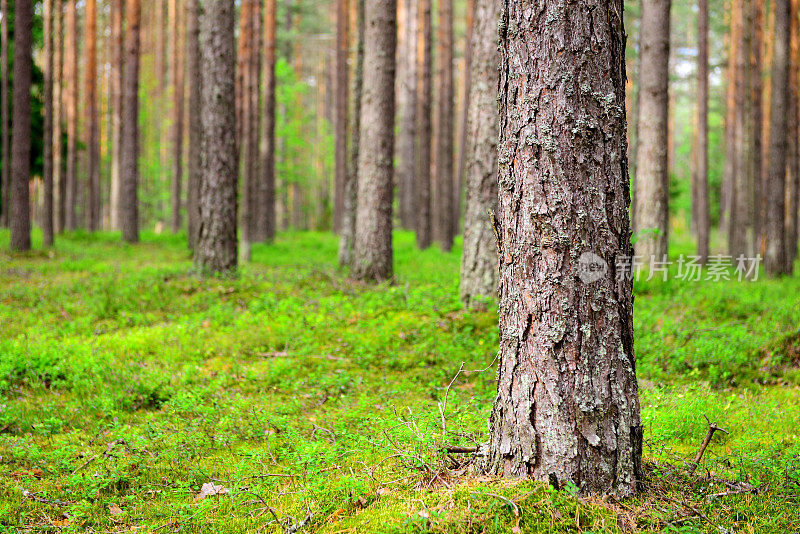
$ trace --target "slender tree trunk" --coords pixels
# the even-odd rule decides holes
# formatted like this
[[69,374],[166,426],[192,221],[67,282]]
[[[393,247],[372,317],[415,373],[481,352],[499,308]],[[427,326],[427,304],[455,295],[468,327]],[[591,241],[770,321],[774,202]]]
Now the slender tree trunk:
[[259,166],[260,162],[261,114],[260,84],[262,63],[261,61],[262,37],[261,29],[262,5],[262,0],[253,0],[252,15],[252,40],[249,59],[250,78],[249,93],[251,114],[250,115],[250,146],[249,179],[251,186],[251,210],[249,234],[252,241],[261,241],[258,230],[258,223],[263,206],[260,205],[259,198],[260,186],[259,182],[260,176]]
[[53,243],[54,228],[53,223],[53,160],[52,156],[53,148],[52,140],[53,130],[53,27],[53,0],[45,0],[43,8],[43,29],[44,37],[43,72],[43,102],[44,106],[43,121],[43,167],[44,201],[42,221],[43,243],[45,247],[51,247]]
[[766,210],[766,245],[765,268],[768,273],[774,275],[786,275],[785,197],[786,183],[787,107],[789,91],[788,87],[790,35],[790,0],[774,0],[775,14],[774,47],[771,79],[772,83],[770,128],[769,171],[767,186],[767,201],[770,209]]
[[237,75],[240,81],[239,96],[240,101],[239,108],[240,124],[238,124],[241,177],[240,224],[240,246],[239,251],[243,262],[250,261],[250,252],[253,205],[253,188],[251,167],[254,148],[251,143],[252,114],[253,115],[251,94],[253,73],[251,69],[250,58],[252,53],[253,39],[253,18],[254,0],[244,0],[241,7],[240,18],[239,54],[238,63],[241,73]]
[[668,100],[669,85],[668,74],[671,0],[642,0],[642,38],[640,83],[639,134],[635,205],[634,210],[634,226],[637,236],[636,251],[646,263],[655,257],[659,262],[668,250],[669,184],[668,161]]
[[336,0],[336,66],[334,115],[335,137],[335,185],[334,208],[334,231],[341,232],[344,215],[344,192],[347,170],[348,93],[349,12],[349,0]]
[[453,190],[453,228],[452,232],[454,236],[458,234],[461,214],[462,200],[462,192],[465,182],[466,156],[467,130],[467,119],[469,111],[470,99],[472,52],[471,42],[474,31],[474,22],[475,0],[467,0],[467,8],[466,22],[467,30],[465,42],[465,50],[463,83],[464,89],[460,120],[460,128],[458,146],[459,155],[457,161]]
[[498,263],[496,241],[489,215],[497,207],[497,142],[499,129],[497,97],[499,56],[497,46],[497,22],[500,17],[500,5],[494,0],[475,0],[475,26],[471,41],[467,43],[472,58],[471,67],[473,72],[469,78],[474,81],[467,87],[465,98],[470,102],[466,118],[466,138],[461,159],[465,161],[466,183],[466,199],[464,225],[464,240],[461,265],[460,292],[462,301],[469,306],[479,305],[481,300],[496,296],[497,288]]
[[709,231],[710,227],[708,197],[708,0],[698,0],[698,85],[697,90],[698,108],[696,149],[697,153],[697,164],[695,185],[697,190],[693,198],[696,205],[694,210],[696,217],[695,225],[697,237],[697,252],[701,262],[705,263],[709,253]]
[[277,36],[276,29],[276,6],[277,0],[265,0],[264,13],[264,84],[263,88],[264,112],[262,123],[262,137],[259,188],[259,202],[261,206],[257,225],[258,231],[255,237],[260,241],[273,242],[275,235],[276,225],[275,202],[275,146],[276,142],[275,133],[276,107],[275,96],[276,82],[275,73]]
[[31,151],[31,106],[33,0],[15,0],[13,86],[13,109],[11,141],[11,214],[10,218],[11,234],[11,249],[20,251],[31,250],[29,191]]
[[[583,493],[612,493],[621,498],[634,494],[641,479],[642,432],[635,369],[632,320],[632,284],[628,277],[607,266],[632,255],[627,209],[629,204],[626,151],[624,35],[621,0],[599,3],[580,0],[567,5],[557,0],[546,0],[535,15],[525,0],[509,0],[500,24],[501,31],[499,200],[501,245],[500,290],[500,345],[497,395],[489,424],[488,471],[508,477],[528,477],[562,487],[571,481]],[[645,102],[657,91],[653,73],[648,73],[642,108],[656,110]],[[645,36],[645,50],[666,46]],[[553,85],[553,79],[572,81]],[[642,151],[650,152],[646,141]]]
[[74,230],[77,226],[77,156],[78,114],[77,110],[79,77],[78,68],[78,35],[76,4],[76,0],[67,0],[66,14],[65,18],[66,26],[66,77],[67,92],[66,99],[67,155],[66,164],[65,199],[65,230]]
[[363,81],[364,48],[365,26],[365,0],[356,0],[357,19],[356,58],[353,80],[353,96],[352,105],[350,150],[348,156],[348,167],[346,179],[344,186],[344,210],[338,256],[339,264],[343,266],[352,266],[356,219],[358,182],[358,166],[360,147],[361,112]]
[[790,26],[791,34],[790,61],[789,106],[787,140],[787,172],[786,195],[786,262],[785,273],[792,275],[794,268],[794,264],[798,250],[798,210],[800,191],[800,133],[797,128],[800,117],[799,102],[800,94],[800,0],[791,0]]
[[405,25],[403,29],[403,38],[398,57],[398,77],[397,81],[399,124],[397,144],[397,184],[399,188],[399,202],[400,220],[403,228],[413,229],[415,225],[414,194],[417,91],[417,60],[416,55],[417,37],[417,2],[413,0],[405,0]]
[[123,238],[127,242],[134,243],[139,241],[138,191],[139,173],[138,166],[139,144],[138,110],[140,30],[141,10],[140,0],[127,0],[126,11],[126,23],[125,54],[122,85],[122,125],[120,155],[120,165],[121,179],[119,212]]
[[[753,225],[753,239],[756,244],[761,242],[763,231],[762,219],[766,207],[763,200],[763,172],[764,167],[762,159],[763,149],[763,130],[759,127],[763,119],[763,105],[762,60],[763,36],[764,0],[750,0],[750,6],[752,14],[752,48],[750,60],[750,95],[752,95],[751,118],[747,129],[752,131],[752,155],[750,164],[752,169],[749,173],[749,178],[752,182],[748,189],[753,192],[749,195],[751,211],[750,217]],[[756,250],[760,249],[756,245]]]
[[357,211],[354,253],[351,275],[355,280],[380,281],[390,279],[393,273],[392,222],[394,131],[395,101],[394,94],[396,50],[396,21],[397,11],[396,0],[367,0],[365,6],[364,71],[370,74],[364,79],[361,108],[360,140],[372,149],[359,151]]
[[171,206],[172,210],[171,229],[173,233],[179,232],[182,225],[181,209],[182,211],[183,149],[184,114],[183,99],[184,95],[183,32],[184,21],[182,15],[184,10],[179,8],[177,0],[172,0],[173,5],[171,10],[174,15],[172,22],[173,26],[171,34],[172,44],[172,68],[173,92],[172,143],[173,155],[172,159]]
[[97,45],[97,7],[96,0],[86,0],[86,71],[85,75],[86,85],[86,108],[88,116],[88,130],[87,147],[88,156],[87,175],[88,181],[87,186],[88,190],[86,212],[87,228],[91,231],[98,231],[100,227],[100,211],[101,207],[100,194],[100,168],[99,153],[100,149],[98,115],[97,90]]
[[417,102],[417,134],[418,150],[415,189],[416,232],[417,246],[421,249],[426,249],[431,245],[432,238],[431,203],[431,121],[432,87],[432,59],[431,0],[419,0],[418,5],[417,64],[418,86],[419,92]]
[[8,0],[1,0],[0,9],[4,15],[0,21],[0,145],[2,164],[0,171],[0,226],[9,227],[11,175],[10,140],[10,117],[8,73],[9,59],[9,22],[6,14],[9,13]]
[[199,197],[200,191],[202,130],[201,103],[202,88],[201,83],[200,48],[200,5],[199,0],[188,0],[186,8],[187,22],[186,54],[189,85],[188,90],[188,103],[189,117],[187,209],[189,246],[194,251],[197,245],[199,220]]
[[52,0],[54,5],[53,24],[53,46],[54,50],[53,63],[53,92],[52,97],[53,107],[52,136],[51,140],[54,201],[54,207],[53,220],[55,233],[63,232],[65,225],[65,177],[63,165],[62,141],[63,103],[63,0]]
[[111,229],[116,230],[121,229],[119,212],[121,175],[120,170],[120,155],[122,120],[122,81],[124,50],[123,41],[123,18],[125,11],[125,0],[116,0],[111,2],[111,45],[110,86],[112,114],[111,119],[111,181],[109,202],[110,222]]
[[201,114],[203,135],[199,238],[195,256],[195,267],[202,272],[212,274],[228,274],[234,272],[237,266],[237,195],[238,157],[235,139],[236,133],[235,73],[236,65],[236,53],[234,40],[235,14],[234,0],[203,0],[204,11],[201,20],[202,103]]
[[434,200],[435,204],[434,214],[436,219],[435,230],[435,238],[446,253],[452,249],[453,239],[453,179],[454,94],[452,60],[453,62],[453,25],[452,0],[438,0],[438,60],[439,72],[437,84],[438,92],[438,119],[436,123],[435,141],[436,147],[434,184],[435,188]]
[[728,36],[729,41],[726,98],[725,139],[726,152],[720,198],[720,204],[719,227],[723,233],[730,236],[734,197],[734,188],[736,164],[736,118],[737,112],[736,99],[737,61],[738,54],[739,36],[741,29],[741,14],[739,10],[740,2],[733,0],[730,3],[730,30]]

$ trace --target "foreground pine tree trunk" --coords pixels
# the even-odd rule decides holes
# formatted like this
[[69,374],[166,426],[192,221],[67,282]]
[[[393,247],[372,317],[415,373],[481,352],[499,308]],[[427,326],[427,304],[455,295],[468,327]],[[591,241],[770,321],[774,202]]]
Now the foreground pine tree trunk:
[[596,492],[627,496],[635,493],[639,479],[642,441],[632,332],[632,284],[614,265],[632,254],[628,216],[629,188],[626,154],[624,31],[622,25],[622,0],[600,3],[580,0],[567,4],[557,0],[539,2],[540,10],[531,10],[527,0],[508,0],[501,22],[499,189],[500,232],[502,239],[500,278],[500,355],[497,395],[490,420],[490,441],[486,459],[488,471],[508,477],[528,477],[561,487],[572,481],[583,493]]
[[236,117],[235,84],[236,53],[234,44],[235,12],[233,0],[202,0],[201,31],[202,98],[201,115],[203,137],[200,194],[200,212],[198,241],[195,253],[195,266],[201,272],[209,274],[231,274],[237,267],[237,194],[238,160],[236,141]]
[[261,206],[258,212],[257,229],[254,237],[260,241],[273,242],[275,235],[276,225],[275,202],[275,156],[276,140],[275,135],[276,103],[275,99],[276,79],[275,75],[277,34],[276,18],[277,14],[277,0],[265,0],[264,11],[264,79],[263,90],[264,112],[262,123],[262,132],[260,154],[258,198]]
[[393,275],[392,226],[394,131],[394,97],[396,34],[396,0],[367,0],[365,6],[365,41],[364,72],[370,74],[364,78],[361,111],[360,137],[362,148],[359,153],[357,209],[354,253],[351,275],[356,280],[380,281],[388,279]]
[[31,250],[30,224],[29,189],[31,150],[31,120],[32,40],[33,7],[32,0],[15,0],[13,86],[13,109],[11,141],[11,209],[10,218],[12,250]]
[[139,175],[138,166],[139,144],[138,110],[140,26],[141,12],[140,0],[126,0],[126,32],[122,86],[122,122],[120,156],[120,204],[119,208],[120,222],[124,241],[134,243],[139,241],[138,202],[138,189]]
[[668,75],[670,24],[670,0],[642,0],[640,88],[637,159],[635,185],[634,227],[638,238],[635,251],[648,262],[652,256],[659,260],[667,253],[669,208],[668,203],[669,190],[668,159]]
[[478,0],[475,4],[475,23],[472,40],[470,44],[472,69],[470,77],[473,82],[469,87],[466,143],[463,156],[465,166],[466,196],[464,223],[464,238],[461,267],[460,288],[461,299],[468,305],[475,303],[481,298],[495,297],[497,285],[497,252],[494,233],[488,212],[497,208],[497,154],[498,122],[497,90],[498,82],[497,21],[500,15],[500,7],[495,0]]

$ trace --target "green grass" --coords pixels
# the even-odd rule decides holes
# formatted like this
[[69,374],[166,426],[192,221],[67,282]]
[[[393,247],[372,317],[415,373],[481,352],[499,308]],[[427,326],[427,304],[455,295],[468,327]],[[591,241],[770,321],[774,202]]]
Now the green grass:
[[[789,532],[796,529],[800,477],[800,279],[690,283],[641,281],[636,284],[635,335],[650,485],[648,491],[626,503],[580,498],[536,483],[489,480],[442,453],[441,442],[470,445],[486,439],[486,420],[494,393],[494,370],[459,376],[448,396],[447,435],[443,437],[438,406],[459,365],[478,370],[492,363],[497,345],[496,311],[467,311],[458,302],[457,280],[460,252],[416,251],[411,233],[395,235],[397,282],[375,287],[352,283],[336,266],[336,237],[327,234],[283,233],[274,245],[253,247],[253,260],[236,280],[195,278],[183,238],[146,235],[140,246],[121,245],[116,234],[75,234],[60,239],[53,253],[8,254],[8,232],[0,232],[0,532],[279,532],[311,515],[302,532],[721,532]],[[731,432],[716,435],[696,475],[686,469],[706,431],[705,415]],[[760,492],[708,498],[727,489],[713,478],[751,482]],[[229,493],[197,500],[201,486],[209,481],[226,487]],[[672,252],[690,252],[690,244],[679,242]]]

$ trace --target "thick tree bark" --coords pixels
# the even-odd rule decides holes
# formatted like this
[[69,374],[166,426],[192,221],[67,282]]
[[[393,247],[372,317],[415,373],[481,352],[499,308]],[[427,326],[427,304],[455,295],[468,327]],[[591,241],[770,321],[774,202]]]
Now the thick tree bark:
[[187,0],[186,10],[187,22],[186,54],[189,85],[188,90],[188,108],[189,116],[187,208],[188,230],[188,239],[190,248],[195,251],[198,237],[200,182],[202,153],[201,94],[200,47],[200,7],[199,0]]
[[399,191],[399,212],[401,224],[405,229],[414,229],[414,197],[415,156],[417,77],[416,67],[417,25],[417,3],[413,0],[403,0],[405,8],[405,24],[401,31],[403,36],[402,45],[398,43],[400,53],[398,55],[397,100],[399,119],[398,137],[396,145],[398,166],[397,167],[397,184]]
[[348,168],[344,190],[344,217],[342,223],[338,255],[339,264],[343,266],[350,266],[352,261],[355,231],[357,204],[358,176],[358,165],[360,146],[361,111],[363,80],[364,48],[365,23],[364,18],[365,0],[356,0],[357,19],[356,58],[353,80],[353,98],[352,105],[350,150],[348,156]]
[[173,27],[171,34],[172,44],[173,115],[172,120],[172,146],[173,152],[172,161],[171,206],[172,210],[171,227],[173,233],[177,233],[181,229],[182,223],[181,211],[183,206],[182,198],[183,188],[183,152],[184,110],[183,103],[184,95],[183,28],[184,24],[183,15],[184,10],[178,6],[178,0],[172,0],[174,5],[172,9],[174,16],[172,21]]
[[10,216],[11,238],[11,249],[20,251],[31,250],[29,192],[31,149],[31,109],[33,4],[32,0],[15,0],[13,84],[13,110],[11,140],[11,211]]
[[494,0],[475,0],[475,24],[472,39],[468,44],[471,56],[472,83],[467,88],[469,107],[466,119],[467,134],[461,160],[465,161],[466,183],[466,198],[460,284],[461,300],[468,305],[478,305],[481,300],[496,296],[498,268],[496,241],[489,215],[490,211],[496,210],[497,200],[497,143],[499,127],[497,99],[499,55],[497,49],[497,22],[500,17],[500,5]]
[[439,68],[437,85],[438,93],[438,119],[436,123],[435,141],[436,145],[434,186],[435,184],[435,238],[446,253],[452,249],[453,239],[453,163],[454,112],[453,57],[453,21],[452,0],[438,0],[438,64]]
[[1,0],[0,9],[4,15],[0,21],[0,148],[1,152],[0,171],[0,226],[7,227],[9,223],[10,205],[11,172],[10,155],[10,117],[8,73],[9,57],[9,24],[8,17],[4,14],[9,13],[8,6],[8,0]]
[[786,224],[786,273],[792,275],[798,248],[798,210],[800,191],[800,133],[797,128],[800,120],[800,111],[799,107],[800,89],[800,0],[791,0],[790,27],[791,33],[790,62],[790,83],[787,141],[787,171],[785,220]]
[[127,0],[126,11],[126,32],[122,86],[122,124],[120,154],[120,168],[121,176],[119,212],[123,238],[126,242],[134,243],[139,241],[138,192],[139,173],[138,168],[139,140],[138,113],[139,63],[141,7],[140,0]]
[[237,197],[238,157],[235,139],[236,133],[235,75],[236,63],[236,53],[234,39],[235,17],[234,0],[203,0],[203,13],[201,19],[202,105],[201,112],[203,143],[201,181],[199,237],[195,255],[195,266],[199,271],[209,274],[232,274],[237,266]]
[[260,241],[273,242],[275,235],[276,225],[275,202],[275,147],[276,143],[275,132],[276,110],[275,96],[276,82],[275,73],[277,34],[276,21],[276,6],[277,0],[265,0],[264,13],[264,84],[263,88],[264,114],[262,121],[262,130],[260,154],[258,198],[261,208],[258,213],[257,231],[254,237]]
[[88,155],[87,176],[86,222],[88,230],[97,232],[100,228],[101,195],[100,190],[100,166],[99,155],[100,149],[98,115],[97,88],[97,36],[97,7],[96,0],[86,0],[86,72],[85,76],[86,84],[86,109],[88,116],[88,127],[87,150]]
[[636,251],[646,264],[653,257],[660,261],[663,255],[667,254],[669,206],[668,139],[668,76],[670,25],[670,0],[642,0],[640,93],[639,110],[639,135],[636,171],[636,190],[634,212],[634,228],[637,233]]
[[44,106],[43,115],[43,167],[44,201],[42,221],[43,239],[43,245],[50,248],[53,244],[54,229],[53,218],[53,145],[52,141],[53,135],[53,65],[54,61],[53,38],[53,0],[45,0],[43,8],[43,31],[44,35],[43,72],[43,102]]
[[417,165],[415,185],[416,238],[419,249],[425,249],[430,246],[432,238],[431,201],[431,116],[432,92],[432,59],[431,0],[418,0],[417,64],[418,86],[419,93],[417,100]]
[[67,141],[66,170],[64,194],[65,198],[65,230],[73,230],[78,226],[77,215],[77,158],[78,112],[77,108],[79,75],[78,70],[78,32],[76,6],[76,0],[67,0],[67,4],[65,17],[66,31],[65,75],[67,91],[65,100]]
[[790,0],[774,0],[775,12],[774,45],[771,82],[772,87],[771,100],[769,152],[769,172],[767,180],[767,200],[769,208],[766,212],[766,244],[765,269],[771,275],[781,275],[786,274],[785,200],[786,178],[786,161],[788,96],[789,92],[788,87],[790,35],[789,15],[790,11]]
[[500,346],[497,395],[490,420],[490,439],[486,461],[489,471],[508,477],[528,477],[562,487],[570,481],[583,492],[613,493],[620,497],[633,495],[640,479],[642,442],[633,341],[631,280],[616,267],[618,261],[631,256],[626,146],[624,37],[621,0],[600,3],[581,0],[569,4],[548,0],[533,11],[525,0],[507,0],[501,23],[499,194],[501,249],[500,286]]
[[347,171],[348,87],[349,12],[349,0],[336,0],[336,64],[334,116],[335,140],[335,179],[334,212],[334,231],[341,232],[344,215],[344,190]]
[[121,230],[119,212],[121,175],[120,170],[120,155],[122,120],[122,93],[123,53],[123,18],[125,11],[125,0],[120,0],[111,2],[111,33],[110,54],[111,60],[110,69],[111,117],[111,171],[110,182],[109,215],[111,230]]
[[698,75],[697,98],[698,102],[697,121],[697,139],[696,143],[697,159],[694,201],[695,227],[697,238],[697,253],[702,263],[706,262],[709,252],[709,232],[710,228],[709,215],[708,186],[708,0],[698,0]]
[[351,275],[356,280],[379,281],[390,279],[393,274],[392,225],[394,130],[394,120],[395,102],[394,93],[396,49],[396,0],[367,0],[365,6],[365,35],[364,71],[370,74],[364,78],[361,111],[360,140],[371,149],[359,151],[357,210],[354,253]]

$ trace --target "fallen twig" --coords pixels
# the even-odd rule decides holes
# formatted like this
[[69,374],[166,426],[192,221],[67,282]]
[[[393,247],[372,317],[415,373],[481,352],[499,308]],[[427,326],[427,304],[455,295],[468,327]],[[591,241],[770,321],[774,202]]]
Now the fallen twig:
[[720,431],[726,434],[730,433],[709,420],[707,416],[705,416],[709,426],[705,439],[704,439],[693,463],[693,465],[690,469],[690,474],[694,472],[699,465],[700,461],[701,461],[705,451],[709,444],[715,432]]

